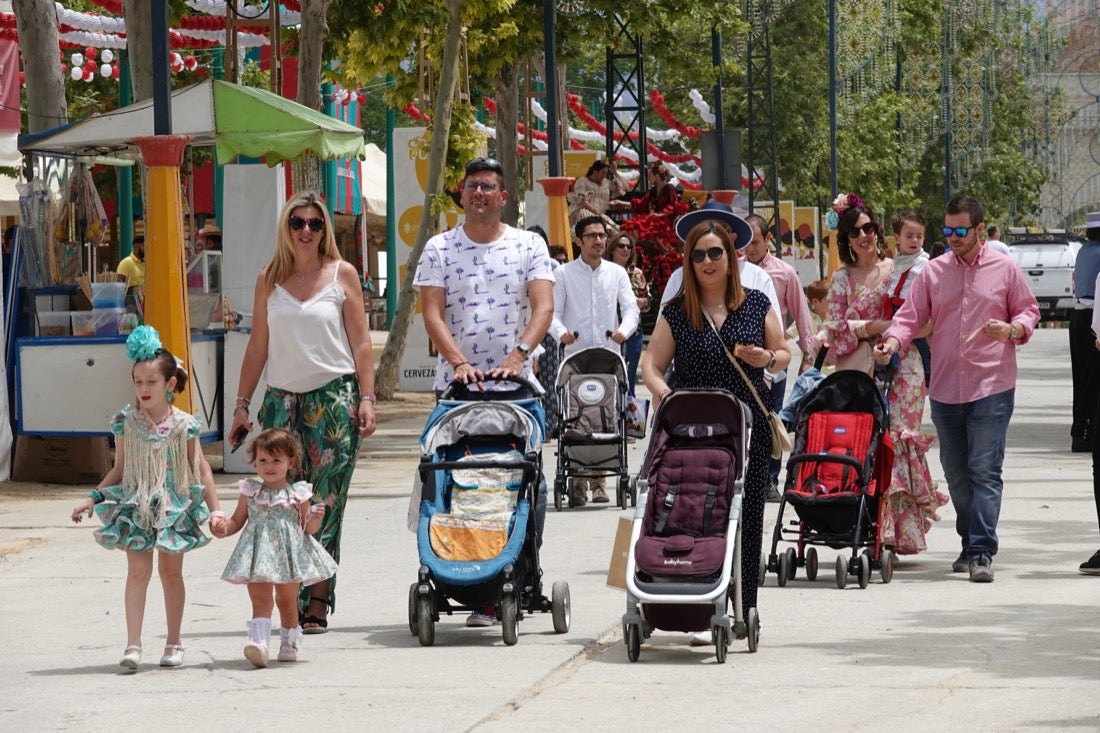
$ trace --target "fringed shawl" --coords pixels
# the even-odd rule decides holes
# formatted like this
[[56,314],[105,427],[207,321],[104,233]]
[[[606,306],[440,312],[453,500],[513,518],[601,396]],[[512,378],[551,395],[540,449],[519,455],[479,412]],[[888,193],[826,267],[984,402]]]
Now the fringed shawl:
[[[187,456],[188,436],[195,417],[173,406],[169,434],[162,437],[152,428],[139,408],[124,410],[123,434],[125,459],[121,486],[126,494],[132,492],[138,507],[137,518],[141,525],[148,527],[160,526],[164,519],[169,502],[164,500],[164,491],[169,490],[184,494],[188,486],[199,482],[199,451],[195,452],[194,460],[189,463]],[[166,482],[171,471],[175,485],[169,489]]]

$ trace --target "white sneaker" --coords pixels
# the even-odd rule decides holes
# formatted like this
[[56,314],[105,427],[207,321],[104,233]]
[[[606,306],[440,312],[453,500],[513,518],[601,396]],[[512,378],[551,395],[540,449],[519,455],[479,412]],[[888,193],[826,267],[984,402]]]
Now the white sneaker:
[[161,667],[178,667],[182,665],[184,657],[185,649],[183,645],[179,644],[175,645],[166,645],[164,654],[159,663]]
[[690,635],[689,645],[695,647],[712,646],[714,643],[712,633],[709,629],[704,631],[695,632]]
[[268,650],[267,646],[251,641],[244,647],[244,654],[245,658],[258,668],[266,668],[268,660]]
[[492,626],[495,622],[495,618],[491,616],[478,612],[474,612],[467,618],[465,626],[470,627],[487,627]]

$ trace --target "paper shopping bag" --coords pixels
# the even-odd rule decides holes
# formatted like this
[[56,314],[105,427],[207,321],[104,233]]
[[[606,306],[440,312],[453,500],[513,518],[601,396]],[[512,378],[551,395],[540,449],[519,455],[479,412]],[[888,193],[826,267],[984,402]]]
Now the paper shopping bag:
[[613,548],[606,583],[610,587],[626,590],[626,581],[625,577],[630,540],[632,532],[632,522],[631,518],[619,517],[617,531],[614,539]]

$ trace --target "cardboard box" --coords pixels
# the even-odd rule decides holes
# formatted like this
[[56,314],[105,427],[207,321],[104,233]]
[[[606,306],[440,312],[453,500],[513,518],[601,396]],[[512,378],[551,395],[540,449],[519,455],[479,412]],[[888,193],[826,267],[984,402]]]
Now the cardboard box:
[[108,438],[96,436],[41,436],[17,435],[13,479],[19,481],[70,484],[98,484],[112,465]]
[[607,586],[626,590],[626,567],[633,522],[632,518],[619,517],[617,530],[614,541],[606,583]]

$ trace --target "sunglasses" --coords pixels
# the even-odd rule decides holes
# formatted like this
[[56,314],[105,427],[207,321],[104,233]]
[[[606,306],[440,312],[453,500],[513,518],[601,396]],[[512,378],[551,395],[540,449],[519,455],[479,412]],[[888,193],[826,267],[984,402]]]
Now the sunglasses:
[[959,238],[966,237],[968,233],[973,227],[950,227],[944,226],[941,230],[943,235],[946,237],[954,236]]
[[874,233],[876,229],[875,223],[870,221],[861,226],[850,229],[847,234],[849,239],[853,239],[858,238],[861,234],[868,235]]
[[314,233],[321,232],[324,228],[325,224],[323,218],[312,218],[306,219],[295,215],[291,215],[288,220],[291,230],[295,231],[299,231],[308,225],[309,229]]
[[616,243],[615,247],[616,249],[627,250],[633,250],[633,245],[627,242]]
[[473,173],[488,170],[496,173],[500,175],[504,174],[503,168],[500,162],[493,158],[481,157],[472,159],[468,162],[465,168],[465,174],[467,177]]
[[690,254],[690,258],[693,263],[698,264],[703,263],[705,258],[713,262],[721,260],[725,254],[725,248],[716,246],[703,250],[699,249],[693,250]]
[[498,185],[494,183],[482,181],[466,181],[463,185],[463,191],[471,193],[480,190],[486,193],[493,193],[498,189]]
[[582,234],[582,238],[588,240],[592,241],[605,240],[607,239],[607,234],[602,232],[587,232]]

